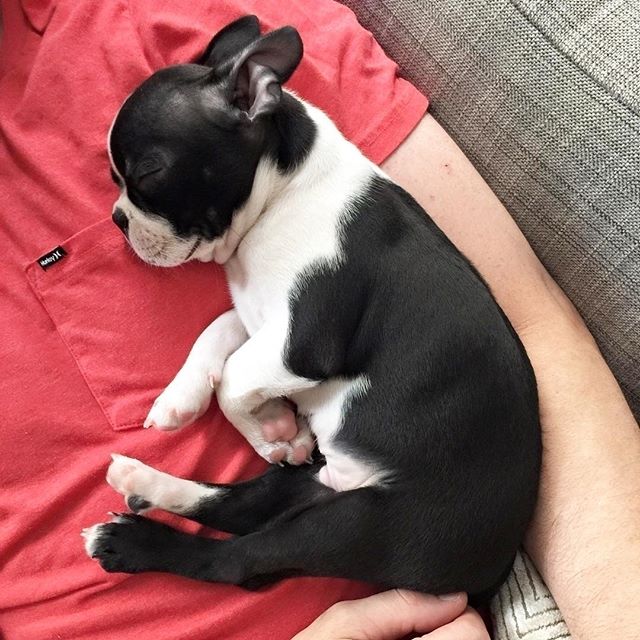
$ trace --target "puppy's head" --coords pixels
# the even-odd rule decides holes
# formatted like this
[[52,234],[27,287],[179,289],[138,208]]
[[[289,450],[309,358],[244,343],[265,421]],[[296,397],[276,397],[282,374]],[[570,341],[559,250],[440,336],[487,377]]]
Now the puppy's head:
[[296,30],[288,26],[261,37],[257,17],[247,16],[227,26],[214,37],[198,64],[178,65],[159,70],[137,88],[126,100],[112,123],[108,141],[113,177],[122,192],[114,206],[113,219],[126,235],[135,252],[146,262],[159,266],[174,266],[192,259],[225,261],[238,243],[230,227],[233,214],[249,197],[258,163],[264,152],[272,115],[279,107],[282,93],[281,86],[295,70],[302,56],[302,42]]

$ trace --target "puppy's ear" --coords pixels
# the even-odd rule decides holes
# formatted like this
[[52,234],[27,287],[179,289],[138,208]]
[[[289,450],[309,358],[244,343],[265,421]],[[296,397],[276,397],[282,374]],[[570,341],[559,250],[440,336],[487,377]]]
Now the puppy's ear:
[[238,57],[229,73],[228,79],[231,102],[252,121],[259,116],[273,112],[280,101],[282,93],[281,85],[287,81],[300,63],[303,53],[303,45],[299,33],[292,27],[283,27],[264,36],[247,46]]
[[258,19],[255,15],[247,15],[227,25],[213,37],[205,51],[196,63],[211,67],[221,75],[224,71],[224,66],[229,71],[234,61],[246,47],[260,38],[260,31]]

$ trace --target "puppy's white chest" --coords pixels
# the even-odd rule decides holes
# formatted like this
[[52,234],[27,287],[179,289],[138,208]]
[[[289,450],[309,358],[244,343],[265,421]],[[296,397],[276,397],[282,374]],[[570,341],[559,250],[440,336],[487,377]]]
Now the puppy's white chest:
[[286,327],[289,323],[289,307],[290,299],[304,274],[310,274],[317,265],[340,261],[340,226],[346,215],[347,193],[343,193],[341,198],[326,198],[324,189],[317,188],[310,199],[309,193],[301,194],[294,190],[279,200],[277,204],[264,212],[243,240],[236,253],[225,265],[227,276],[234,303],[248,332],[251,336],[266,323],[283,323]]
[[[301,171],[284,185],[274,175],[278,170],[267,165],[261,166],[252,197],[233,224],[250,226],[233,257],[226,264],[227,276],[234,302],[249,334],[253,334],[265,323],[289,321],[288,309],[289,301],[302,277],[312,274],[314,269],[323,265],[338,265],[341,260],[341,229],[350,217],[350,203],[368,184],[377,168],[363,158],[356,149],[349,145],[319,112],[316,122],[320,130],[315,146]],[[270,185],[278,193],[267,202],[260,194],[260,185]],[[243,222],[243,216],[250,218],[253,222]],[[341,171],[331,170],[335,166],[341,166]]]
[[[275,314],[281,315],[287,311],[284,303],[282,293],[277,291],[272,280],[259,272],[253,265],[245,263],[234,256],[225,265],[230,290],[235,307],[248,334],[252,336],[265,324],[266,318]],[[251,273],[251,278],[246,274]]]

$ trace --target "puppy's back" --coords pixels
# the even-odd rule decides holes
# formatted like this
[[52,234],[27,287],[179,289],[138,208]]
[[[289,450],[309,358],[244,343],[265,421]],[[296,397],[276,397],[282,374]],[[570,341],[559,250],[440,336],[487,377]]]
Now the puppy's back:
[[[389,534],[402,549],[415,548],[416,563],[430,564],[430,576],[441,575],[453,585],[464,583],[472,593],[490,592],[509,566],[530,519],[536,499],[541,450],[536,387],[533,372],[520,341],[478,273],[404,190],[382,177],[374,175],[367,189],[353,198],[342,231],[341,262],[308,271],[291,299],[291,322],[286,364],[298,375],[319,379],[360,377],[367,380],[367,393],[353,396],[345,407],[342,425],[332,445],[384,472],[387,481],[381,490],[395,494],[382,521],[389,523]],[[385,512],[385,500],[381,494],[380,511]],[[440,542],[434,558],[434,539]]]

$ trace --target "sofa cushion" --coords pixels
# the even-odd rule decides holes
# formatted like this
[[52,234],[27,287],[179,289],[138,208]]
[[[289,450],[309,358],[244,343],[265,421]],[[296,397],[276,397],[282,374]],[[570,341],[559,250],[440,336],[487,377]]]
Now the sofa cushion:
[[430,96],[432,113],[464,151],[514,217],[543,263],[579,309],[636,414],[640,418],[640,76],[639,3],[628,0],[429,0],[345,0],[366,28],[370,29],[407,78]]

